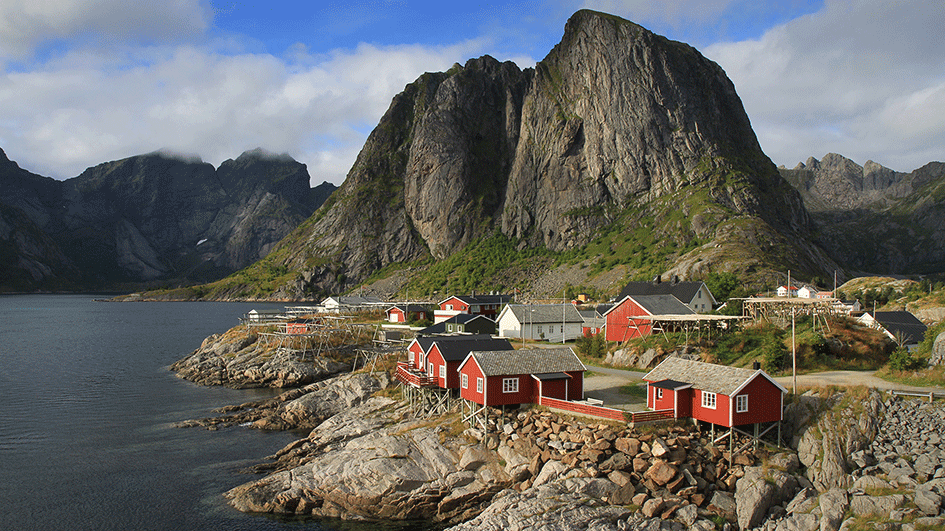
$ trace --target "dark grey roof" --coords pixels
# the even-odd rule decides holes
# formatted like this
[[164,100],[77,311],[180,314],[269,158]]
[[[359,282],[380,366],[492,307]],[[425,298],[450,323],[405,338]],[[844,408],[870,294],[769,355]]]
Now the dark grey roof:
[[[443,336],[417,337],[416,340],[424,353],[428,352],[434,342],[438,341],[442,342],[463,341],[488,340],[492,338],[492,336],[485,334],[476,334],[474,335],[463,335]],[[436,325],[428,328],[432,328],[438,325]],[[443,328],[445,332],[445,325]]]
[[659,388],[670,390],[675,390],[690,386],[693,384],[686,382],[681,382],[673,380],[668,379],[649,384],[654,387]]
[[639,295],[630,297],[652,315],[686,315],[695,313],[691,308],[672,295]]
[[445,321],[438,323],[434,324],[426,328],[420,330],[416,333],[420,336],[426,336],[436,334],[442,334],[446,332],[446,326]]
[[552,349],[524,349],[513,351],[483,352],[475,351],[470,353],[470,357],[474,358],[485,376],[532,374],[540,374],[575,371],[585,371],[586,367],[580,361],[571,348],[556,348]]
[[447,300],[454,297],[468,304],[504,304],[510,302],[513,296],[500,294],[501,295],[460,295],[452,296],[446,299]]
[[465,324],[471,321],[478,319],[483,319],[495,325],[495,321],[483,315],[475,314],[470,314],[462,313],[454,316],[442,322],[445,323],[460,324]]
[[[498,339],[490,337],[484,339],[480,336],[458,336],[461,337],[474,337],[473,339],[463,340],[456,340],[450,337],[434,338],[434,342],[445,361],[450,362],[462,361],[472,351],[499,351],[512,350],[513,348],[507,339]],[[441,341],[444,339],[450,339],[446,341]]]
[[901,336],[904,340],[906,344],[915,344],[921,342],[924,338],[927,326],[911,313],[907,311],[888,311],[884,312],[867,312],[875,318],[888,332],[894,336]]
[[563,305],[559,304],[531,305],[511,304],[507,306],[507,311],[511,311],[520,323],[542,324],[543,323],[583,323],[584,319],[573,304],[568,303]]
[[[693,388],[730,396],[746,383],[757,375],[768,376],[762,371],[732,367],[673,357],[668,357],[643,377],[645,381],[654,382],[669,380],[693,384]],[[784,388],[769,378],[778,387],[784,392]]]
[[[700,281],[681,281],[674,283],[669,281],[667,282],[632,282],[628,283],[618,296],[617,301],[621,300],[627,296],[639,296],[662,295],[671,295],[688,305],[696,295],[699,289],[704,283]],[[707,287],[705,291],[709,291]]]

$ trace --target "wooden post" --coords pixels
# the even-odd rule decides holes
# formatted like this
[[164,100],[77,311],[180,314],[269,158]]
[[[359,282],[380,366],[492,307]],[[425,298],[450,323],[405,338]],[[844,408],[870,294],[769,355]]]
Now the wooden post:
[[759,429],[757,423],[755,423],[754,426],[754,449],[757,450],[758,446],[758,439],[759,435],[758,434]]

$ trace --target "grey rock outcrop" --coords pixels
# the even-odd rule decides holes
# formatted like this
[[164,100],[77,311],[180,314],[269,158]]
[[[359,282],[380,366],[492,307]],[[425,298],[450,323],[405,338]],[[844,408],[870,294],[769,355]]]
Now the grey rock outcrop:
[[302,360],[303,352],[284,349],[274,350],[257,345],[257,335],[247,333],[243,327],[237,327],[225,334],[215,334],[205,339],[200,348],[171,366],[171,370],[176,372],[179,377],[204,385],[221,385],[234,388],[285,387],[297,387],[315,382],[349,369],[349,365],[324,357],[309,356],[308,360]]
[[819,491],[826,491],[834,487],[848,488],[853,480],[849,475],[853,468],[848,458],[854,453],[868,447],[878,431],[882,412],[884,408],[882,400],[878,392],[872,389],[864,401],[846,399],[844,393],[837,393],[829,399],[825,412],[821,414],[815,425],[809,425],[803,428],[797,446],[799,460],[807,467],[807,477]]
[[929,361],[929,365],[940,365],[945,363],[945,332],[941,332],[934,340],[931,356]]
[[789,474],[775,469],[765,470],[761,467],[746,467],[743,477],[737,480],[735,496],[738,525],[740,529],[749,529],[755,527],[763,521],[772,506],[785,504],[794,498],[798,485],[796,479]]

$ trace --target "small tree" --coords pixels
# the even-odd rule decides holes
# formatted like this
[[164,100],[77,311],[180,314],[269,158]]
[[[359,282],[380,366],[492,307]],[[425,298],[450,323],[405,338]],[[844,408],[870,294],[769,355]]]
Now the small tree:
[[578,351],[583,357],[601,359],[607,354],[608,348],[607,342],[604,338],[602,333],[590,336],[581,336],[576,341],[576,347]]

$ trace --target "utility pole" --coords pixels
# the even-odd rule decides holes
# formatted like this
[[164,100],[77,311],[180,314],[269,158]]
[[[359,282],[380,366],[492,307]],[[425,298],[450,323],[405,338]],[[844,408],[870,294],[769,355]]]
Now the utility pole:
[[793,384],[793,393],[796,397],[797,392],[796,369],[796,348],[795,333],[796,329],[795,322],[795,308],[792,307],[792,344]]

